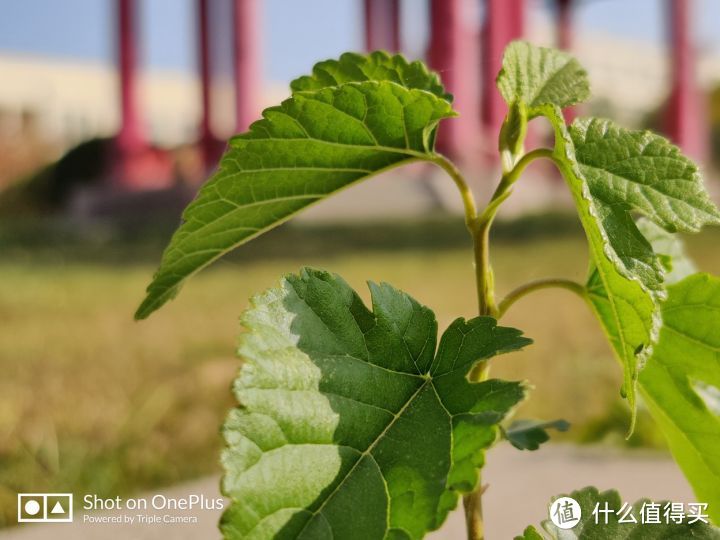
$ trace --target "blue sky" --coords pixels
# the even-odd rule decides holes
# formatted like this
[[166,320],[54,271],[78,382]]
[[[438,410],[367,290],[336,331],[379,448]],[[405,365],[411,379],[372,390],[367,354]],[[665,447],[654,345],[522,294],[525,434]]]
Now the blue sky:
[[[336,56],[343,51],[361,48],[362,40],[361,0],[264,0],[262,11],[263,41],[263,66],[265,79],[276,81],[286,81],[304,71],[318,59]],[[114,0],[3,0],[0,18],[0,52],[13,52],[62,58],[66,57],[97,62],[112,62],[114,57],[113,28]],[[147,68],[195,69],[194,0],[140,0],[142,19],[142,61]],[[581,0],[576,19],[578,32],[585,28],[661,43],[665,34],[664,7],[667,0]],[[698,47],[720,49],[720,0],[696,0],[694,33]],[[403,34],[410,53],[420,53],[425,39],[426,0],[403,0]],[[541,10],[551,3],[546,0],[526,0],[533,9]]]

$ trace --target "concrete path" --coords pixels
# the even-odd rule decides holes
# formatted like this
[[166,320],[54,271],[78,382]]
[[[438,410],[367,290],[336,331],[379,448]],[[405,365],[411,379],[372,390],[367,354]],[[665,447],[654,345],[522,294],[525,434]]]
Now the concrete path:
[[[547,516],[547,503],[550,497],[592,484],[601,489],[617,488],[625,501],[632,502],[640,497],[686,502],[693,501],[692,492],[679,470],[669,458],[644,451],[624,452],[608,449],[567,446],[548,446],[536,452],[520,452],[504,444],[490,452],[483,480],[488,486],[484,499],[487,540],[510,540],[529,524],[537,524]],[[219,537],[216,526],[219,515],[218,511],[149,511],[144,513],[161,515],[197,516],[197,524],[118,524],[82,523],[89,516],[115,516],[139,513],[127,511],[88,514],[76,509],[74,524],[22,525],[14,529],[0,533],[0,540],[105,540],[109,539],[124,540],[211,540]],[[210,499],[218,496],[218,478],[208,478],[161,492],[169,499],[203,494]],[[465,536],[462,512],[455,511],[440,530],[427,536],[429,540],[463,540]],[[149,499],[155,494],[143,495]]]

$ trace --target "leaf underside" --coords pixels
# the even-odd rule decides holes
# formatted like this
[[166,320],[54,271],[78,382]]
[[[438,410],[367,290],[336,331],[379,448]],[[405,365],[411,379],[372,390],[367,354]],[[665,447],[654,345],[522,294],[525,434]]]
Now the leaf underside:
[[654,252],[659,259],[664,269],[664,282],[665,286],[674,284],[688,276],[697,272],[696,266],[686,253],[683,242],[678,234],[671,233],[645,218],[640,218],[636,223],[639,230],[650,243]]
[[658,344],[639,378],[640,389],[650,410],[667,439],[674,457],[690,482],[699,500],[708,503],[710,515],[716,523],[720,523],[720,406],[720,303],[720,279],[706,274],[696,274],[668,287],[669,296],[662,309],[663,323]]
[[[660,506],[659,523],[642,523],[641,514],[642,504],[651,502],[644,499],[632,503],[632,510],[628,508],[638,523],[620,523],[620,516],[624,515],[625,510],[618,515],[624,502],[617,491],[611,490],[600,492],[595,487],[588,487],[560,497],[567,496],[577,501],[581,509],[581,516],[577,525],[569,529],[560,529],[549,520],[543,521],[542,526],[547,535],[541,534],[533,525],[526,528],[523,535],[517,536],[515,540],[586,540],[679,540],[684,539],[713,540],[720,539],[720,532],[715,528],[700,521],[689,523],[691,519],[686,517],[679,523],[674,522],[666,523],[663,514],[666,501],[657,502]],[[606,503],[609,510],[607,523],[605,523],[605,513],[598,513],[598,524],[592,511],[599,505],[598,509],[606,509]],[[631,520],[628,514],[623,521]],[[553,497],[554,502],[559,497]]]
[[522,383],[493,380],[470,384],[466,376],[476,363],[497,354],[518,349],[531,342],[515,329],[499,327],[489,317],[454,321],[442,336],[436,352],[437,326],[433,312],[387,284],[370,284],[373,311],[367,309],[357,295],[340,277],[307,268],[298,275],[287,276],[278,287],[255,297],[242,322],[249,331],[242,335],[239,352],[244,361],[234,390],[241,407],[231,413],[223,430],[228,446],[223,455],[223,491],[233,502],[222,518],[221,528],[226,538],[269,538],[346,539],[419,538],[440,525],[460,494],[474,489],[484,450],[497,438],[498,423],[525,396]]
[[252,124],[248,132],[233,138],[216,171],[183,213],[183,221],[164,253],[159,268],[147,290],[147,296],[136,313],[136,318],[144,318],[175,296],[186,278],[238,246],[282,223],[306,207],[357,182],[390,168],[414,161],[432,159],[436,128],[440,120],[456,115],[436,75],[417,62],[409,63],[402,57],[378,53],[366,58],[356,55],[345,55],[339,60],[319,63],[312,75],[293,82],[296,92],[279,106],[265,109],[262,119]]

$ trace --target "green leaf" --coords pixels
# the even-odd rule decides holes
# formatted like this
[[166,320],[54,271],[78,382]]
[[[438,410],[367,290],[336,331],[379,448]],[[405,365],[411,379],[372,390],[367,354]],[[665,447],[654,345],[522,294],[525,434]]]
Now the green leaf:
[[674,457],[690,482],[699,500],[709,503],[709,511],[714,522],[720,523],[720,411],[718,397],[720,393],[720,279],[706,274],[695,274],[668,288],[669,297],[662,307],[663,324],[659,341],[639,378],[640,390],[651,412],[667,439]]
[[570,189],[587,237],[592,264],[587,286],[589,301],[599,318],[613,323],[603,325],[607,335],[623,366],[624,378],[622,393],[627,399],[632,412],[630,433],[634,426],[636,411],[636,383],[639,369],[651,352],[658,335],[660,323],[659,301],[666,296],[662,285],[663,268],[647,239],[638,230],[626,205],[608,204],[594,197],[584,173],[576,158],[575,144],[564,122],[561,111],[555,106],[541,107],[541,113],[549,119],[554,129],[556,141],[553,156]]
[[461,493],[472,490],[477,482],[477,468],[483,465],[484,451],[497,437],[498,424],[524,396],[522,383],[491,380],[472,384],[466,377],[477,363],[497,354],[519,349],[531,342],[515,329],[498,327],[494,318],[456,319],[444,333],[436,352],[437,326],[433,313],[405,294],[385,284],[370,284],[373,310],[368,310],[354,291],[340,277],[314,270],[303,270],[300,275],[287,276],[279,286],[254,298],[242,321],[248,332],[242,335],[239,350],[244,362],[235,385],[235,395],[242,406],[231,413],[223,430],[228,446],[221,458],[225,469],[222,490],[233,501],[220,522],[225,538],[335,538],[367,540],[389,538],[415,539],[440,526]]
[[639,212],[655,223],[669,231],[698,232],[703,225],[720,223],[720,213],[708,196],[697,166],[665,138],[647,131],[636,131],[623,128],[609,120],[592,118],[575,119],[569,130],[575,147],[577,161],[584,176],[587,180],[592,197],[607,207],[620,206]]
[[[680,239],[647,220],[641,219],[638,225],[667,266],[668,299],[662,306],[663,325],[652,355],[639,375],[640,390],[653,416],[667,439],[673,455],[694,489],[699,500],[710,503],[709,512],[715,522],[720,522],[720,453],[716,445],[720,437],[720,410],[707,404],[716,404],[720,377],[720,342],[716,338],[720,333],[720,280],[700,273],[689,277],[695,266],[686,256]],[[617,335],[617,324],[608,311],[598,311],[601,324],[610,335]]]
[[391,81],[410,89],[419,89],[428,91],[440,98],[452,102],[452,95],[446,92],[436,73],[428,70],[425,64],[420,61],[409,62],[401,55],[391,55],[383,51],[376,51],[366,55],[354,53],[344,53],[338,60],[332,59],[320,62],[315,65],[311,76],[303,76],[291,82],[291,88],[293,92],[314,91],[325,88],[338,86],[350,82],[379,81]]
[[185,210],[182,224],[173,236],[136,317],[144,318],[176,295],[183,280],[231,250],[287,220],[299,211],[348,186],[390,168],[414,161],[432,159],[434,135],[439,120],[455,115],[449,102],[423,90],[406,88],[392,82],[367,81],[326,88],[313,93],[298,93],[278,106],[264,110],[263,119],[251,125],[250,131],[232,139],[217,171],[202,188],[197,197]]
[[[663,282],[668,271],[670,280],[675,280],[690,269],[677,241],[658,228],[695,232],[703,225],[717,222],[720,214],[708,197],[696,166],[664,138],[650,133],[623,129],[606,120],[579,119],[568,129],[577,165],[575,176],[583,181],[591,201],[590,214],[597,216],[606,240],[605,254],[615,263],[615,273],[594,258],[595,267],[589,278],[587,287],[590,301],[625,368],[624,394],[634,394],[633,386],[659,335],[659,303],[666,297]],[[645,215],[641,230],[633,223],[631,211]],[[622,278],[635,279],[643,290]],[[677,270],[672,274],[672,257],[676,258]],[[655,243],[656,254],[650,241]]]
[[522,102],[528,109],[530,118],[540,114],[538,108],[544,105],[553,105],[563,108],[586,100],[590,95],[587,73],[574,57],[554,49],[539,47],[523,41],[516,41],[506,47],[500,72],[497,79],[497,85],[504,99],[509,106],[517,101]]
[[685,252],[684,244],[677,234],[670,233],[646,218],[642,218],[637,221],[638,228],[643,235],[650,243],[655,253],[660,257],[660,261],[665,271],[664,278],[665,285],[669,285],[675,283],[692,274],[697,272],[695,265]]
[[569,429],[570,425],[567,421],[560,419],[552,421],[546,422],[525,419],[514,421],[504,432],[505,438],[516,448],[520,450],[538,450],[541,444],[548,441],[550,437],[547,431],[549,429],[555,429],[561,432],[565,432]]
[[514,540],[545,540],[543,536],[532,526],[527,526],[522,535],[514,537]]
[[[553,524],[550,519],[543,521],[542,526],[552,540],[652,540],[689,539],[716,540],[720,538],[720,532],[712,526],[701,521],[689,522],[695,519],[685,516],[678,523],[672,520],[666,520],[664,516],[666,501],[653,503],[645,498],[623,508],[624,502],[616,490],[600,492],[595,487],[587,487],[579,491],[553,498],[549,507],[549,513],[554,511],[552,503],[560,497],[570,497],[580,504],[581,515],[577,525],[569,529],[561,529]],[[659,505],[659,523],[642,523],[642,509],[644,504]],[[547,537],[541,535],[534,527],[528,527],[522,536],[518,536],[515,540],[542,540]],[[624,521],[631,521],[631,514],[637,523],[620,523],[622,515]],[[592,512],[598,508],[597,518]],[[654,510],[646,510],[648,516]],[[608,513],[600,512],[608,509]]]

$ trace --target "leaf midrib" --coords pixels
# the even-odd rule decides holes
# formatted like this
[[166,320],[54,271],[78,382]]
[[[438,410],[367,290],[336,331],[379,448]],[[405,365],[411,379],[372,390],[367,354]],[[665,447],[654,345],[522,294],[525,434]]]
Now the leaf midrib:
[[[409,406],[426,386],[431,383],[431,378],[423,382],[394,416],[393,418],[371,443],[366,450],[362,451],[355,462],[335,488],[325,499],[318,508],[311,513],[311,517],[307,520],[302,529],[299,531],[298,536],[303,532],[314,517],[320,513],[327,504],[336,494],[365,457],[369,457],[375,460],[371,453],[375,447],[389,430],[398,420]],[[386,482],[381,470],[381,476],[387,490]]]

